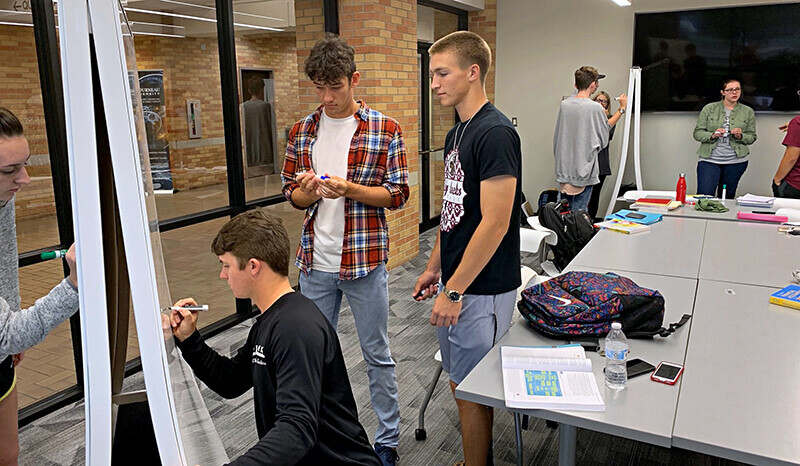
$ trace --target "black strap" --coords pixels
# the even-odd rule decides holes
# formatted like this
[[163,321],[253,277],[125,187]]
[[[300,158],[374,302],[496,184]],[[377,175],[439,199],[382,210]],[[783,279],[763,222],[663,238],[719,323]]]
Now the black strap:
[[684,314],[680,320],[676,323],[671,323],[668,328],[661,328],[658,333],[659,336],[666,337],[673,333],[679,328],[688,322],[691,317],[692,316],[688,314]]
[[626,337],[631,338],[650,338],[656,335],[663,337],[668,337],[687,322],[692,316],[688,314],[684,314],[678,322],[669,324],[668,328],[662,327],[655,331],[625,332]]

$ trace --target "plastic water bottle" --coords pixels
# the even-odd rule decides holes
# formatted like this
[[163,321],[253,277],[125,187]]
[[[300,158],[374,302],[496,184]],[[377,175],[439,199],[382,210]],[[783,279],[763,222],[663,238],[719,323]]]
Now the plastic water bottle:
[[621,328],[621,323],[617,322],[612,322],[612,329],[605,338],[605,345],[604,343],[606,361],[605,372],[605,381],[607,386],[612,389],[621,390],[625,388],[627,377],[627,372],[626,361],[629,351],[629,346],[626,338]]

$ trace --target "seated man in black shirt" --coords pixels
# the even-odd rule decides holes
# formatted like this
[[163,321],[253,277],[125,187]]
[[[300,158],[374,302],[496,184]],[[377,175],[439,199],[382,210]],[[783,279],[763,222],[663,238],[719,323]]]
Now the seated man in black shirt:
[[[357,416],[357,412],[337,334],[313,302],[293,290],[288,279],[289,239],[280,219],[256,210],[240,214],[223,226],[212,243],[212,250],[219,258],[221,265],[220,278],[227,281],[236,298],[250,298],[261,312],[254,323],[245,344],[233,358],[223,357],[210,348],[196,330],[197,312],[184,309],[173,311],[170,317],[173,334],[184,357],[200,380],[224,398],[236,398],[253,386],[256,424],[259,442],[230,464],[239,465],[267,464],[272,465],[381,465]],[[175,307],[195,306],[196,302],[190,297],[176,302]]]

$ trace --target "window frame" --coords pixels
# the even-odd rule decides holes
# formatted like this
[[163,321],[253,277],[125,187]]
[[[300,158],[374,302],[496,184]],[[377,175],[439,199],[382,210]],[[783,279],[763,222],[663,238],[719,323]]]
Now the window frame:
[[[56,34],[55,15],[52,0],[30,0],[51,168],[59,236],[59,244],[47,248],[20,252],[17,262],[21,268],[43,262],[39,255],[42,251],[68,247],[74,242],[66,134],[66,124],[61,75],[58,39]],[[163,233],[224,217],[231,217],[248,210],[288,202],[282,194],[246,201],[239,112],[239,91],[234,29],[233,0],[215,0],[227,173],[229,205],[159,221],[159,231]],[[79,316],[76,312],[70,319],[73,354],[77,384],[18,410],[20,428],[83,397],[83,373]],[[237,299],[235,313],[200,329],[200,333],[208,339],[258,314],[257,309],[247,300]],[[323,0],[324,28],[326,32],[338,34],[338,0]],[[126,362],[125,377],[142,371],[141,361],[138,357]],[[96,101],[95,105],[103,105]]]

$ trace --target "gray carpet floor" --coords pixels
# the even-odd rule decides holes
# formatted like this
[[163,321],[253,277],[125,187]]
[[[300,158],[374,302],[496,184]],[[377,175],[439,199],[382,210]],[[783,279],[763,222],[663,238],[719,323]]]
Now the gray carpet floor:
[[[417,277],[424,268],[435,237],[435,229],[420,236],[420,256],[391,271],[389,288],[391,309],[389,331],[392,353],[396,362],[401,414],[400,465],[449,465],[462,459],[458,415],[447,383],[446,374],[442,374],[425,415],[426,441],[415,441],[419,406],[438,364],[433,358],[438,348],[434,329],[428,324],[431,303],[417,303],[409,298]],[[75,403],[28,425],[20,430],[21,465],[63,465],[82,464],[84,459],[84,434],[83,403]],[[628,464],[685,465],[734,465],[738,463],[683,450],[664,448],[595,432],[579,429],[577,440],[577,465]],[[200,383],[201,390],[214,423],[230,458],[237,458],[257,441],[252,408],[252,390],[235,400],[224,400]],[[361,354],[352,315],[344,299],[338,331],[361,421],[370,436],[374,436],[377,420],[371,408],[365,364]],[[543,420],[531,419],[530,428],[523,433],[526,465],[555,465],[558,457],[558,430],[547,427]],[[496,411],[494,433],[495,465],[514,465],[516,459],[512,416],[506,411]],[[223,354],[233,353],[246,339],[251,322],[245,322],[211,339],[209,344]],[[125,385],[127,390],[144,388],[141,373],[128,378]],[[523,256],[523,264],[535,258]]]

